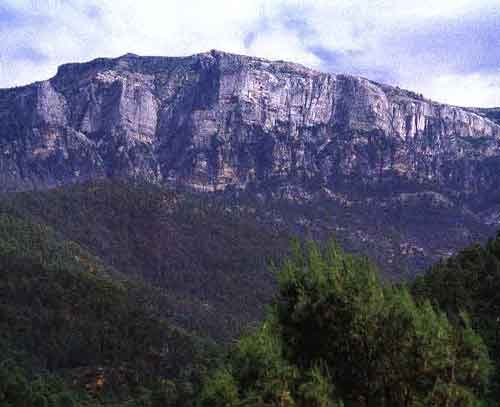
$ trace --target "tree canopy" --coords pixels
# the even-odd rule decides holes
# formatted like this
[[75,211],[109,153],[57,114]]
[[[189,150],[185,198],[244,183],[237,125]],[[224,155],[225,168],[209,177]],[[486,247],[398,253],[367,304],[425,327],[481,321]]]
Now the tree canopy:
[[485,397],[491,367],[487,349],[482,339],[472,328],[467,315],[461,314],[461,325],[452,324],[444,313],[433,306],[430,301],[416,302],[407,288],[382,284],[374,267],[367,259],[344,253],[335,242],[331,242],[323,249],[312,243],[304,247],[296,243],[292,255],[278,271],[279,295],[270,312],[267,320],[258,330],[240,339],[228,357],[227,364],[217,370],[205,386],[202,399],[203,406],[248,405],[305,406],[476,406]]

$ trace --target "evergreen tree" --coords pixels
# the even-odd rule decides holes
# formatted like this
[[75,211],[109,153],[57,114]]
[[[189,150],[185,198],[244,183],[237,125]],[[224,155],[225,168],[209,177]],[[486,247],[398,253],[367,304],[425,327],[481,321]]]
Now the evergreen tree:
[[216,372],[205,384],[201,406],[243,405],[262,406],[372,407],[477,406],[486,393],[490,366],[487,350],[481,338],[472,328],[466,315],[462,315],[462,324],[451,324],[445,313],[436,309],[429,301],[415,302],[408,289],[397,286],[386,286],[379,281],[376,269],[365,259],[344,253],[334,241],[323,250],[311,242],[304,249],[296,241],[291,256],[278,271],[279,295],[267,320],[261,328],[241,339],[230,353],[227,364]]

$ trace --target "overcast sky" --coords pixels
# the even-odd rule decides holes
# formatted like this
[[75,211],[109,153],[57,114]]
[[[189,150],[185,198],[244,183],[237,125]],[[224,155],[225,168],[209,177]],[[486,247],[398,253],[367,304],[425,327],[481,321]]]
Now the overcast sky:
[[54,76],[58,65],[66,62],[83,61],[102,56],[114,57],[130,52],[142,55],[186,55],[213,49],[297,62],[323,71],[349,73],[414,90],[441,102],[470,106],[500,106],[500,0],[232,0],[19,0],[0,0],[0,87],[20,85]]

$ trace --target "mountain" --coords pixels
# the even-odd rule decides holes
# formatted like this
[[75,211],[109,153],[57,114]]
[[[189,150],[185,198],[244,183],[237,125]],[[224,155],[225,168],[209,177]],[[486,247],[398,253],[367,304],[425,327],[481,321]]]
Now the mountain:
[[380,260],[392,274],[416,270],[470,242],[491,235],[500,222],[499,180],[500,160],[498,110],[463,108],[433,102],[418,94],[358,77],[323,73],[291,63],[212,51],[187,57],[145,57],[129,54],[114,59],[100,58],[87,63],[62,65],[53,79],[17,88],[0,90],[0,188],[4,192],[47,188],[99,178],[133,178],[163,185],[188,187],[202,192],[222,192],[227,196],[265,201],[270,206],[294,206],[294,215],[278,211],[267,211],[267,222],[284,221],[289,228],[318,237],[334,233],[355,249],[386,260]]

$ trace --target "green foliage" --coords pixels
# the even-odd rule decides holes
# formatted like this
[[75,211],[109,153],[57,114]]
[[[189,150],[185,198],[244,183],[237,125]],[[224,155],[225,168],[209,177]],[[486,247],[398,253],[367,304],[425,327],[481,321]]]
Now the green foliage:
[[[146,306],[148,299],[138,295],[142,291],[127,281],[110,279],[108,269],[77,244],[62,240],[49,228],[4,214],[0,218],[0,362],[5,361],[0,376],[3,398],[13,405],[72,406],[77,402],[65,383],[56,380],[58,375],[75,384],[77,389],[88,389],[91,394],[111,400],[122,400],[140,398],[157,405],[161,394],[164,400],[174,396],[173,391],[162,389],[160,384],[169,379],[175,386],[175,398],[179,405],[188,405],[194,394],[194,389],[205,370],[205,343],[161,320]],[[156,391],[148,391],[146,396],[135,396],[136,389],[145,386]],[[28,393],[34,397],[25,398]]]
[[[251,226],[250,218],[233,213],[221,201],[200,199],[147,186],[104,182],[46,192],[19,194],[0,204],[0,406],[58,406],[115,405],[152,407],[169,406],[293,406],[297,407],[432,406],[486,406],[486,399],[499,399],[500,353],[498,346],[500,303],[500,236],[483,247],[474,246],[434,268],[408,288],[381,284],[375,267],[366,259],[344,253],[334,241],[323,247],[294,243],[289,259],[280,265],[277,274],[280,293],[262,325],[234,342],[223,364],[207,375],[208,365],[215,364],[205,342],[165,322],[164,317],[217,338],[226,338],[260,315],[258,308],[272,293],[272,281],[261,269],[266,259],[284,251],[280,240],[274,241],[268,231]],[[158,284],[162,289],[152,289],[147,283]]]
[[0,211],[35,222],[41,228],[51,228],[57,236],[77,243],[110,269],[117,270],[125,277],[136,279],[156,287],[157,311],[175,324],[191,331],[220,340],[227,340],[236,336],[246,324],[262,319],[265,304],[271,301],[275,287],[271,273],[266,271],[269,260],[278,258],[287,248],[287,238],[268,227],[255,222],[255,215],[227,205],[225,201],[216,197],[200,196],[185,192],[168,190],[154,185],[113,180],[102,180],[45,191],[27,192],[8,195],[0,202]]
[[251,334],[242,337],[237,343],[231,355],[231,365],[240,387],[244,389],[242,393],[243,399],[258,400],[262,402],[278,401],[290,392],[290,384],[295,378],[297,374],[296,369],[282,358],[281,341],[275,324],[271,319],[263,323],[262,327]]
[[[498,400],[500,396],[500,364],[499,341],[500,325],[499,321],[500,309],[500,298],[498,294],[500,290],[500,234],[495,239],[491,239],[485,246],[474,245],[463,250],[456,255],[435,265],[424,275],[416,279],[412,285],[412,290],[417,299],[421,301],[428,300],[445,311],[452,322],[458,326],[465,326],[465,330],[462,336],[463,352],[468,353],[470,358],[474,360],[478,370],[482,369],[486,362],[482,356],[485,347],[472,332],[478,331],[487,346],[491,359],[494,363],[494,372],[490,387],[492,400]],[[478,381],[477,385],[487,385]]]
[[[428,300],[416,304],[407,288],[383,285],[378,279],[376,270],[366,259],[346,254],[333,241],[323,250],[311,243],[304,250],[296,241],[291,256],[283,265],[278,274],[280,293],[269,319],[259,330],[242,338],[231,352],[226,366],[218,372],[224,372],[225,384],[231,383],[231,394],[235,394],[235,386],[242,405],[303,406],[476,406],[485,395],[490,368],[487,350],[480,336],[474,332],[464,315],[461,327],[450,324],[444,313],[434,308]],[[205,391],[214,390],[221,379],[216,373],[217,380],[205,383]]]
[[201,405],[208,407],[230,407],[238,405],[240,402],[236,380],[230,372],[224,369],[218,369],[207,382],[203,389],[200,398]]
[[12,360],[5,359],[0,362],[0,405],[7,407],[61,407],[90,406],[91,401],[89,397],[83,393],[69,388],[59,377],[52,375],[40,375],[30,378],[25,371]]
[[314,366],[310,371],[305,374],[303,383],[299,387],[298,396],[304,405],[312,407],[342,407],[343,403],[335,398],[335,388],[332,382],[332,379],[326,366]]

